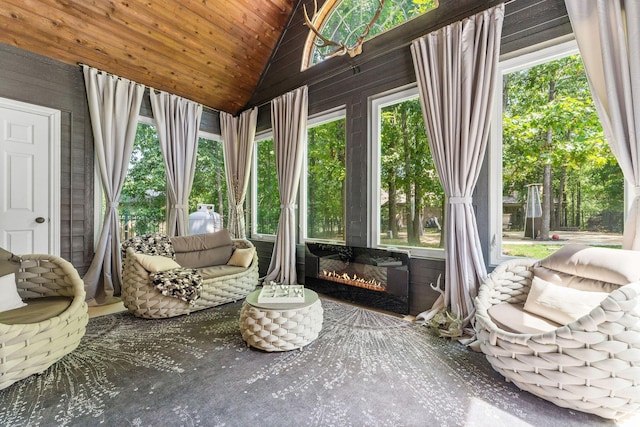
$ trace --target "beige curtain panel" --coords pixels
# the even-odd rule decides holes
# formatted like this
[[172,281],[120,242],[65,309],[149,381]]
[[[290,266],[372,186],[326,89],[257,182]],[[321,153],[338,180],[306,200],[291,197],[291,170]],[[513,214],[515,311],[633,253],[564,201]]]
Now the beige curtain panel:
[[145,87],[137,83],[108,74],[84,65],[83,70],[94,141],[94,147],[105,199],[104,221],[94,257],[88,270],[83,278],[88,299],[95,299],[95,303],[108,303],[111,296],[120,295],[121,283],[121,266],[118,207],[122,188],[127,172],[137,128],[139,111]]
[[202,105],[196,103],[175,95],[164,92],[156,92],[151,88],[150,93],[152,110],[163,155],[167,179],[167,234],[171,236],[181,236],[188,235],[189,227],[188,201],[193,182],[196,163],[199,130],[202,112]]
[[296,266],[296,226],[295,203],[297,195],[303,158],[303,148],[307,140],[308,92],[307,85],[272,100],[271,105],[271,115],[276,162],[276,168],[281,208],[275,243],[271,260],[267,275],[264,280],[267,282],[272,280],[287,285],[296,284],[297,279]]
[[244,204],[251,171],[251,164],[258,111],[256,107],[252,109],[242,112],[239,117],[233,117],[230,113],[220,112],[221,131],[224,144],[224,160],[228,193],[229,209],[228,229],[232,237],[238,239],[246,239]]
[[632,187],[634,191],[632,202],[627,212],[623,243],[623,248],[627,249],[640,250],[640,53],[640,32],[638,28],[640,21],[640,2],[636,0],[565,0],[566,6],[583,61],[597,111],[606,137],[627,181]]
[[487,274],[479,239],[472,198],[486,149],[499,54],[504,8],[502,4],[429,34],[414,41],[411,47],[424,118],[432,156],[447,199],[445,218],[445,248],[446,260],[444,293],[429,311],[422,313],[419,317],[428,320],[440,309],[448,306],[454,314],[469,320],[475,311],[473,301],[479,285]]

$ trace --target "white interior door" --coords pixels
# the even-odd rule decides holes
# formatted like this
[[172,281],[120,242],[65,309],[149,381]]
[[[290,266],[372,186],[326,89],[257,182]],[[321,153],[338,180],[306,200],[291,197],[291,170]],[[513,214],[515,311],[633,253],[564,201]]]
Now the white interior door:
[[0,246],[16,254],[43,253],[59,254],[58,232],[59,190],[58,152],[60,128],[59,111],[0,98],[0,163],[2,167],[0,174]]

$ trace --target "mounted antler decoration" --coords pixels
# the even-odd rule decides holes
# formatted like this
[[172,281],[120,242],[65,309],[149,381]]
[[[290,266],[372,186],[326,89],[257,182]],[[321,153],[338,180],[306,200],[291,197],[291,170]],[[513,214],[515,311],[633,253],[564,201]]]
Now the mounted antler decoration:
[[314,21],[318,12],[317,4],[317,0],[314,0],[314,9],[313,18],[310,19],[307,12],[306,5],[304,7],[304,13],[305,23],[309,28],[320,40],[316,45],[318,48],[335,47],[335,48],[323,56],[326,59],[336,56],[341,56],[347,54],[351,57],[354,57],[362,53],[362,44],[369,33],[373,25],[378,18],[384,6],[385,0],[379,0],[379,5],[371,21],[367,24],[364,33],[357,38],[357,42],[352,46],[347,46],[342,42],[337,42],[329,39],[321,34],[319,30],[313,25],[312,21]]

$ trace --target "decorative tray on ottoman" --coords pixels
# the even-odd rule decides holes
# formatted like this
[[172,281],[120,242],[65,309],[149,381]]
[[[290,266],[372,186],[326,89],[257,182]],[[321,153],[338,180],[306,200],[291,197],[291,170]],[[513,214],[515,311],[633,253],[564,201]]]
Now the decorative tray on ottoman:
[[304,285],[283,285],[272,282],[264,285],[258,297],[258,303],[302,303],[305,301],[304,290]]

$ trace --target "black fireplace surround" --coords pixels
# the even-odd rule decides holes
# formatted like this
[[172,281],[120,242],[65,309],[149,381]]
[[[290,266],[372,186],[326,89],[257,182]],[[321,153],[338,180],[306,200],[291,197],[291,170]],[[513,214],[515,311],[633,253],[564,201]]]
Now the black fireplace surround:
[[406,252],[391,251],[380,249],[317,243],[307,243],[305,253],[305,286],[316,291],[335,298],[404,315],[409,313],[409,256]]

